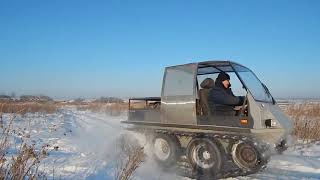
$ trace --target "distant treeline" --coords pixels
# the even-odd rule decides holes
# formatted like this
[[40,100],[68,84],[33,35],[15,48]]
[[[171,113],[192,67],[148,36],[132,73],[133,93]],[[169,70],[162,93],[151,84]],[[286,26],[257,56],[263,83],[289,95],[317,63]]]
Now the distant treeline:
[[124,100],[119,98],[113,97],[102,97],[98,99],[93,102],[104,103],[123,103],[124,101]]
[[19,97],[21,98],[15,98],[11,96],[5,95],[0,95],[0,102],[8,102],[12,101],[25,102],[48,102],[53,101],[53,99],[47,96],[42,95],[38,96],[32,95],[23,95]]
[[[124,103],[124,100],[120,98],[114,97],[101,97],[101,98],[93,100],[90,102],[99,103]],[[78,98],[74,100],[74,102],[78,102],[78,103],[87,101],[86,99],[82,98]]]
[[[14,96],[4,95],[0,95],[0,102],[52,102],[54,101],[51,97],[43,95],[35,96],[37,95],[22,95],[18,98],[17,98]],[[120,98],[114,97],[101,97],[101,98],[90,101],[90,102],[101,103],[124,103],[124,100]],[[88,102],[88,100],[83,98],[78,98],[74,100],[73,101],[73,102],[80,103],[84,102]]]

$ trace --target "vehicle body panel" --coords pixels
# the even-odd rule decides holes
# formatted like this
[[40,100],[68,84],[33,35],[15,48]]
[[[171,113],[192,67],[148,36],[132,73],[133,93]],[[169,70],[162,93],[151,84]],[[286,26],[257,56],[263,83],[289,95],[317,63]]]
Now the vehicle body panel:
[[196,64],[186,64],[188,65],[175,66],[166,68],[163,83],[161,102],[161,122],[168,124],[184,124],[195,125],[197,124],[195,110],[195,84]]

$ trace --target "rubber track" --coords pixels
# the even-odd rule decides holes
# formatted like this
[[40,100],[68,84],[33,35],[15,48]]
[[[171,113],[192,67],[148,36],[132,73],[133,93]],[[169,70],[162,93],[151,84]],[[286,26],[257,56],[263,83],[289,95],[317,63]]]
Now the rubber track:
[[[245,176],[247,175],[256,173],[266,168],[266,164],[269,162],[270,156],[270,146],[267,144],[260,142],[256,139],[254,137],[250,137],[242,135],[227,134],[215,133],[196,133],[192,132],[174,131],[159,129],[154,129],[142,128],[138,127],[140,128],[134,128],[136,132],[137,131],[141,133],[160,133],[180,137],[178,138],[185,137],[191,138],[198,137],[214,139],[222,141],[226,141],[227,143],[231,141],[240,141],[253,145],[260,153],[266,155],[263,157],[261,157],[258,165],[260,168],[254,171],[246,171],[239,168],[234,164],[237,168],[237,169],[225,172],[221,172],[214,177],[209,177],[200,175],[194,170],[190,173],[186,173],[187,171],[184,172],[183,176],[199,179],[208,179],[217,178],[217,179],[230,177]],[[232,152],[228,152],[228,154],[230,153]]]

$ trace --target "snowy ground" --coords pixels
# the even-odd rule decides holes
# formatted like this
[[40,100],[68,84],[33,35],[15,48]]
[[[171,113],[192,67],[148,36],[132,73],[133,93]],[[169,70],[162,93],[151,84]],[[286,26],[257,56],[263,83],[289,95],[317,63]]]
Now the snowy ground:
[[252,175],[249,177],[240,177],[235,179],[276,179],[288,179],[292,180],[309,179],[320,179],[320,142],[308,145],[297,145],[292,147],[282,155],[274,155],[268,165],[267,169],[260,173]]
[[[126,119],[126,115],[117,116],[113,116],[103,113],[94,113],[87,111],[79,111],[71,107],[59,110],[56,114],[30,114],[16,117],[14,123],[14,128],[23,130],[25,134],[29,134],[32,140],[38,144],[49,144],[53,148],[48,157],[44,162],[42,169],[48,174],[48,178],[75,179],[114,179],[112,168],[114,164],[114,153],[116,152],[115,143],[116,138],[122,133],[127,133],[121,127],[121,121]],[[268,168],[263,172],[246,177],[228,178],[231,179],[320,179],[320,141],[319,143],[310,145],[299,145],[291,147],[287,152],[282,155],[273,156]],[[149,157],[138,170],[135,179],[188,179],[176,175],[172,172],[161,172]],[[11,115],[5,114],[3,119],[9,119]],[[143,138],[137,135],[137,138],[143,141]],[[57,151],[53,150],[54,147],[58,147]],[[16,143],[18,143],[18,138],[16,138]]]

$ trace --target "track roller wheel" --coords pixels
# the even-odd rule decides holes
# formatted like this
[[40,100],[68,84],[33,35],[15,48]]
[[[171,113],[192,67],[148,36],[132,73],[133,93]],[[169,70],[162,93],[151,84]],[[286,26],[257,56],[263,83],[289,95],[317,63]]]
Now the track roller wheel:
[[164,134],[156,134],[153,139],[152,143],[153,153],[154,158],[161,166],[165,167],[169,167],[176,163],[178,158],[180,157],[181,146],[179,140],[174,136],[172,136]]
[[254,145],[240,141],[240,142],[234,144],[232,148],[232,158],[235,164],[242,170],[246,172],[255,172],[259,170],[260,170],[262,164],[260,156],[261,156],[260,152],[256,149]]
[[210,139],[206,138],[196,138],[192,140],[191,140],[187,148],[187,156],[190,163],[197,172],[201,175],[216,175],[220,170],[222,166],[222,154],[217,143]]

